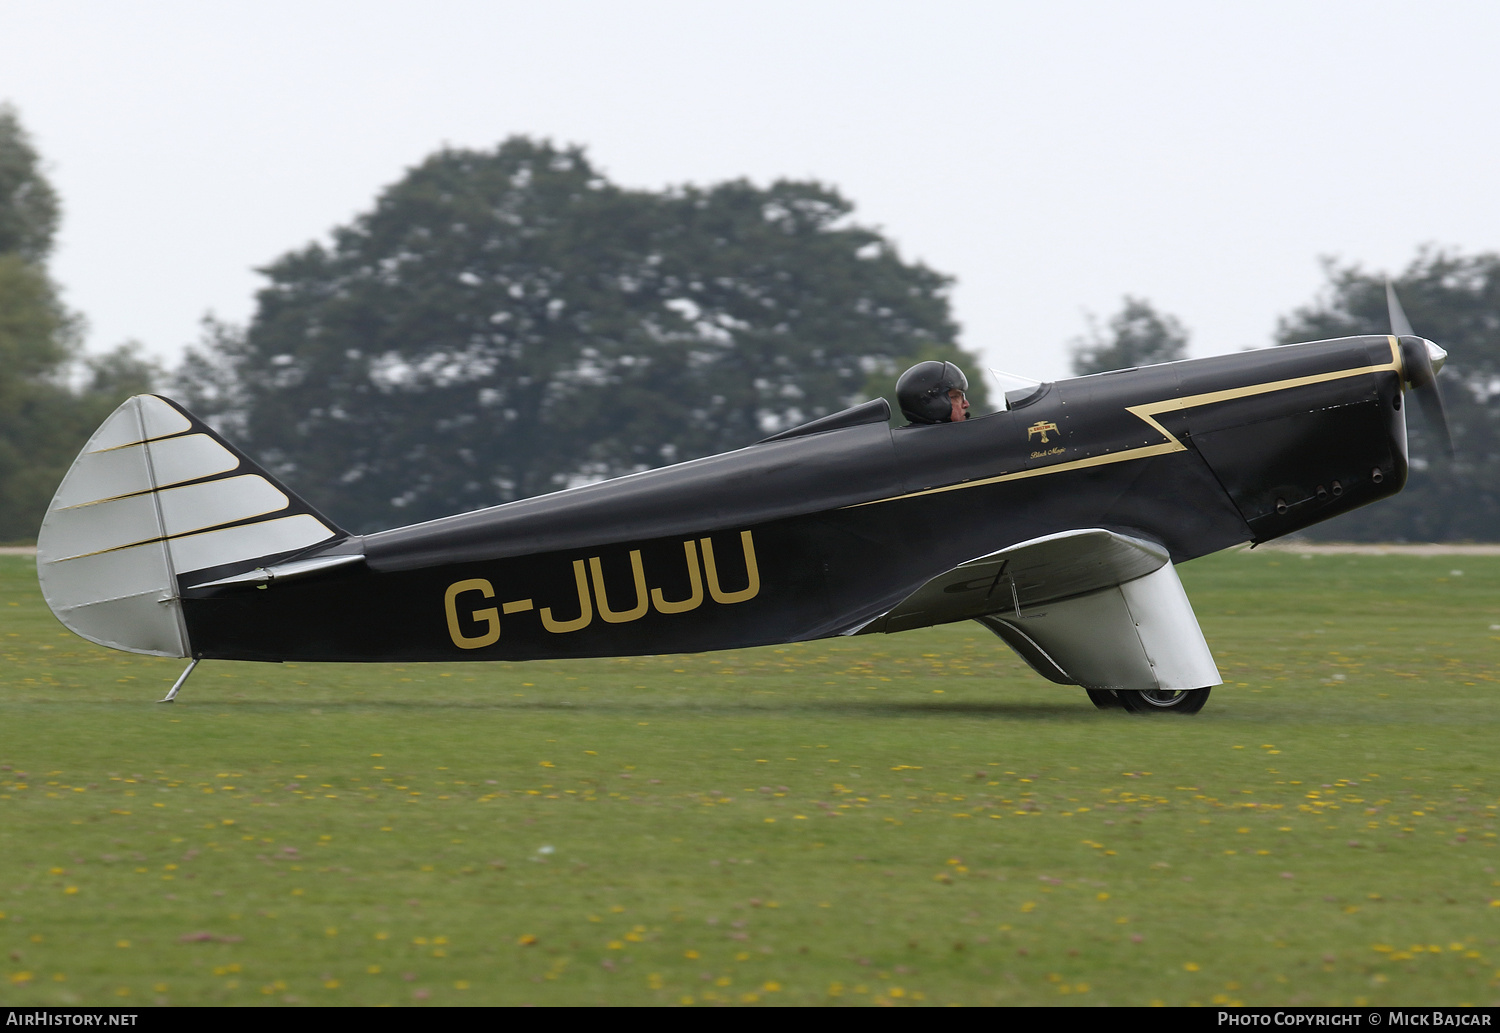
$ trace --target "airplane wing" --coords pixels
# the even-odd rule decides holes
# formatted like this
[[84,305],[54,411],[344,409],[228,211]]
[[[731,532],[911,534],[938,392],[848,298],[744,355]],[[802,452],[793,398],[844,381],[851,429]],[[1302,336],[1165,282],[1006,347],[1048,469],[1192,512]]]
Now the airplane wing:
[[1058,683],[1113,690],[1194,689],[1222,683],[1219,673],[1164,545],[1097,528],[1067,531],[1027,541],[965,562],[932,579],[860,632],[891,632],[973,618],[997,634],[1042,675]]

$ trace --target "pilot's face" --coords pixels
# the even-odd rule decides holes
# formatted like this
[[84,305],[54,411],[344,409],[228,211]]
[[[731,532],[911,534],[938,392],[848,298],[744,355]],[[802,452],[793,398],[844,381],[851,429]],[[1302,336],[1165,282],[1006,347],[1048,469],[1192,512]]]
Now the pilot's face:
[[970,405],[963,391],[955,388],[950,390],[948,394],[951,405],[950,422],[960,422],[969,419],[968,412]]

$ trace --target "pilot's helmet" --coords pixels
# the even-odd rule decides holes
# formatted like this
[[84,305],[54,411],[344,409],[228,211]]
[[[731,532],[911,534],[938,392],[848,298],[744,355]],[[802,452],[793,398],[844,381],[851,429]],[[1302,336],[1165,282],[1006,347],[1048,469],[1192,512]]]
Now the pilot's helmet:
[[927,424],[950,422],[952,409],[948,391],[956,389],[967,393],[968,385],[964,373],[951,362],[930,360],[916,364],[903,373],[898,380],[896,391],[901,413],[914,423]]

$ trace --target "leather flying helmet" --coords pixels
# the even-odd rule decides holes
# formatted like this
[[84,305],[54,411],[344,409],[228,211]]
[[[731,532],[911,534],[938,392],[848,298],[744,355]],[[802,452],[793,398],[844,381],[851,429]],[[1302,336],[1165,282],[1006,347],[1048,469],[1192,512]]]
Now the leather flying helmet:
[[897,383],[897,398],[902,414],[914,423],[927,424],[950,422],[952,408],[948,391],[956,389],[967,393],[968,385],[964,373],[951,362],[930,360],[916,364],[903,373]]

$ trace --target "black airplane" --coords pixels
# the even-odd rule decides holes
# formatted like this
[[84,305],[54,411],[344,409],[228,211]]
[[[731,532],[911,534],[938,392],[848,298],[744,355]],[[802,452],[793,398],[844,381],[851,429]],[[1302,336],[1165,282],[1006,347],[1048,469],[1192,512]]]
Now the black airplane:
[[1403,394],[1410,387],[1443,442],[1449,438],[1435,376],[1447,353],[1411,332],[1391,291],[1392,332],[1149,366],[1031,386],[1006,393],[1002,412],[892,429],[889,403],[878,398],[735,451],[503,505],[363,536],[347,533],[183,408],[157,395],[131,397],[98,429],[63,480],[38,536],[38,571],[45,598],[62,623],[84,638],[119,650],[192,659],[164,701],[172,700],[198,660],[407,662],[540,659],[694,652],[912,629],[973,618],[989,628],[1046,679],[1085,688],[1096,705],[1138,712],[1197,712],[1220,677],[1174,565],[1246,542],[1262,543],[1399,492],[1409,472]]

